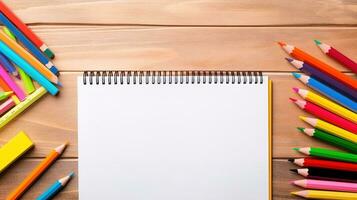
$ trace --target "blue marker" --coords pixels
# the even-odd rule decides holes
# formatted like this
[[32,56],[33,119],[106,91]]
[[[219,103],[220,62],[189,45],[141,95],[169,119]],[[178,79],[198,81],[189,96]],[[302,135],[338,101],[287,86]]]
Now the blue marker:
[[305,75],[296,73],[293,73],[294,77],[315,90],[316,90],[321,93],[340,104],[351,110],[355,112],[357,112],[357,103],[354,101],[345,96],[315,79]]
[[43,193],[38,197],[37,196],[36,200],[47,200],[51,199],[62,189],[63,189],[70,180],[74,175],[74,174],[72,171],[70,174],[58,180],[52,185]]
[[0,53],[4,54],[9,59],[20,68],[34,80],[36,81],[42,86],[52,95],[56,95],[59,91],[51,82],[40,73],[36,70],[28,63],[22,58],[19,56],[10,48],[4,43],[0,40]]
[[11,74],[19,79],[20,79],[19,74],[16,69],[14,65],[1,53],[0,54],[0,64]]
[[4,24],[15,36],[33,55],[53,73],[56,74],[58,74],[58,69],[54,66],[52,62],[50,62],[48,58],[44,55],[42,53],[26,36],[24,36],[22,32],[18,30],[16,26],[14,25],[0,12],[0,22]]

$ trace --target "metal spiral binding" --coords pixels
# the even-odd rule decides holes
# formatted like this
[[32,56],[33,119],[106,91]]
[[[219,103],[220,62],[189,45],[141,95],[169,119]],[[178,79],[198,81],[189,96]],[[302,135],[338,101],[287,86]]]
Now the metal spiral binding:
[[263,82],[262,72],[240,71],[85,71],[83,74],[83,84],[86,85],[89,83],[89,85],[97,84],[95,85],[116,84],[262,84]]

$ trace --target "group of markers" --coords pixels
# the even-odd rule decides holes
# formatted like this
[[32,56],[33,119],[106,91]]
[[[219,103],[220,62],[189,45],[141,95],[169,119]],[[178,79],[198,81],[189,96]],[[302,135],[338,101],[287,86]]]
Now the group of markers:
[[[0,129],[8,123],[41,97],[48,92],[52,95],[56,95],[60,92],[58,88],[61,84],[58,78],[59,72],[51,61],[54,57],[53,53],[24,23],[0,0],[0,21],[4,26],[0,33],[0,87],[2,90],[0,93]],[[12,164],[34,146],[33,143],[24,132],[20,132],[4,145],[0,149],[0,175]],[[30,174],[7,196],[6,200],[14,200],[19,199],[44,172],[50,167],[66,148],[67,144],[62,144],[51,152],[38,166],[34,168]],[[73,172],[68,175],[58,180],[39,196],[36,200],[45,200],[50,199],[61,190],[73,176]],[[16,83],[16,79],[22,82],[22,87]],[[33,81],[40,85],[37,89]]]
[[[293,58],[286,58],[291,64],[304,73],[293,73],[293,76],[318,93],[300,88],[293,88],[293,91],[300,95],[304,100],[290,98],[299,108],[315,116],[315,118],[300,116],[300,119],[312,126],[314,128],[298,128],[302,133],[333,145],[344,151],[313,147],[295,148],[293,149],[311,157],[293,159],[289,159],[289,161],[303,168],[297,169],[290,170],[306,178],[306,179],[293,181],[294,184],[307,190],[293,192],[291,194],[310,199],[357,199],[357,89],[357,79],[342,73],[331,66],[296,47],[279,41],[279,45]],[[357,64],[339,51],[332,47],[317,40],[315,40],[316,45],[328,56],[354,72],[354,77],[357,72]]]

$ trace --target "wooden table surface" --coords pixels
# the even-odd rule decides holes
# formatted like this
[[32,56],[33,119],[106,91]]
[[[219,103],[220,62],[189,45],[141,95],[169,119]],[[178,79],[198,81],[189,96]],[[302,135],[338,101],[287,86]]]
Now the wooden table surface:
[[[333,45],[352,57],[357,57],[357,1],[318,0],[314,1],[306,0],[293,1],[277,0],[268,1],[260,0],[186,0],[178,2],[163,0],[144,1],[136,0],[109,0],[105,1],[93,0],[5,0],[4,2],[46,42],[56,54],[54,62],[62,72],[60,78],[64,86],[59,97],[46,96],[34,105],[0,132],[0,144],[3,144],[21,130],[25,130],[36,144],[35,148],[3,173],[0,177],[0,200],[4,198],[44,157],[52,148],[66,141],[70,141],[70,146],[63,155],[21,199],[33,200],[45,187],[72,170],[77,172],[78,155],[77,146],[77,109],[76,78],[85,70],[204,70],[261,70],[273,79],[273,199],[295,199],[288,193],[299,189],[289,184],[289,181],[301,177],[291,174],[287,169],[296,167],[287,162],[287,158],[301,156],[290,149],[294,147],[309,146],[332,147],[296,132],[295,126],[306,126],[296,117],[304,113],[288,101],[288,96],[297,97],[290,89],[294,86],[304,87],[292,78],[290,72],[295,70],[284,59],[287,55],[277,46],[276,41],[283,40],[302,48],[349,74],[349,72],[321,53],[311,40],[316,38]],[[68,200],[78,199],[78,181],[76,177],[55,199]]]

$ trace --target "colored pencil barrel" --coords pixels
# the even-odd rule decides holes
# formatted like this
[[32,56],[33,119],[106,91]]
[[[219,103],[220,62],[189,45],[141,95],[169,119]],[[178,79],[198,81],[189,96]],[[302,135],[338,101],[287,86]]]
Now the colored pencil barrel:
[[3,27],[3,31],[13,40],[16,41],[16,37],[14,35],[7,27]]
[[321,93],[338,103],[355,112],[357,111],[357,103],[341,94],[333,89],[315,79],[305,75],[296,73],[293,73],[293,76],[299,80],[303,83],[307,85],[313,89]]
[[20,100],[20,101],[24,101],[26,97],[25,93],[22,90],[8,74],[3,67],[3,66],[0,65],[0,75],[1,77],[7,84]]
[[11,91],[9,92],[0,92],[0,101],[7,99],[11,94],[12,96],[13,92]]
[[357,200],[357,193],[345,192],[337,192],[329,191],[311,190],[303,190],[305,191],[292,192],[292,194],[298,196],[303,197],[309,199],[325,199],[344,200]]
[[343,148],[353,153],[357,153],[357,143],[354,143],[343,139],[332,135],[325,132],[321,130],[317,129],[298,128],[298,130],[299,130],[309,136],[316,138],[334,145],[338,147]]
[[353,142],[356,143],[357,143],[357,135],[351,132],[347,131],[343,129],[333,125],[321,120],[313,118],[309,118],[301,116],[300,115],[300,119],[301,119],[309,124],[314,127],[325,131],[338,137],[340,137]]
[[1,53],[0,54],[0,63],[9,73],[18,78],[19,78],[18,75],[18,73],[14,65]]
[[306,62],[322,71],[329,74],[336,79],[349,86],[356,90],[357,88],[357,80],[355,80],[348,76],[342,73],[331,66],[316,58],[297,48],[291,45],[286,44],[282,42],[279,42],[279,45],[288,53],[295,58],[302,61]]
[[306,155],[307,155],[324,158],[333,160],[337,160],[347,162],[357,163],[357,156],[356,154],[341,152],[327,149],[321,148],[314,148],[306,147],[304,148],[294,148],[294,150],[296,150]]
[[353,192],[357,192],[357,183],[344,182],[330,181],[317,180],[307,179],[302,179],[304,180],[299,180],[293,181],[294,184],[301,187],[308,189],[327,190],[334,191]]
[[36,34],[32,32],[32,30],[27,27],[4,3],[0,1],[0,10],[11,22],[17,26],[17,28],[21,30],[23,34],[27,36],[36,46],[50,58],[53,59],[55,55],[53,53],[47,46]]
[[290,98],[297,106],[306,111],[323,120],[347,130],[356,134],[357,134],[357,124],[356,124],[345,119],[333,113],[328,111],[323,108],[316,105],[310,102],[302,100],[298,100],[291,98]]
[[309,157],[305,157],[307,158],[289,159],[289,161],[299,166],[304,167],[311,167],[327,169],[334,169],[338,170],[347,171],[357,172],[357,165],[356,163],[342,162],[338,161],[328,160],[317,159]]
[[19,56],[11,49],[5,44],[1,41],[0,42],[0,51],[4,54],[13,62],[19,67],[25,71],[31,78],[35,80],[41,85],[52,95],[56,95],[59,91],[58,89],[41,74],[37,71],[29,64]]
[[51,151],[51,153],[29,174],[17,188],[11,192],[9,196],[7,196],[6,200],[14,200],[18,199],[23,195],[26,190],[28,190],[31,185],[40,177],[40,175],[44,173],[46,169],[48,169],[62,153],[64,150],[67,144],[62,144],[55,149]]
[[0,13],[0,22],[2,22],[16,37],[24,46],[26,46],[33,55],[52,72],[55,74],[59,73],[58,72],[57,68],[54,66],[52,62],[50,62],[48,58],[42,54],[42,53],[37,47],[33,45],[31,41],[30,41],[18,30],[16,26],[15,26],[5,17],[3,13]]
[[333,181],[352,182],[357,182],[357,173],[355,172],[343,171],[330,169],[312,168],[304,168],[300,169],[291,169],[289,170],[310,179],[327,180]]
[[320,71],[320,70],[313,67],[307,63],[295,59],[287,58],[286,59],[287,61],[296,68],[322,82],[326,84],[345,95],[349,97],[355,101],[357,101],[357,91],[350,87],[342,83],[330,76],[324,72]]
[[4,102],[0,105],[0,116],[7,112],[9,110],[16,105],[13,99],[11,98],[10,98]]
[[73,172],[68,175],[58,180],[52,185],[43,193],[38,197],[37,196],[36,200],[49,200],[53,198],[61,189],[63,189],[73,176],[74,174]]
[[303,98],[320,106],[346,119],[355,123],[357,123],[357,114],[333,102],[310,91],[302,89],[297,88],[293,88],[293,90],[297,93]]
[[355,62],[351,59],[346,56],[336,49],[332,47],[331,46],[321,42],[318,40],[314,40],[317,46],[326,54],[331,58],[348,68],[350,69],[355,73],[357,73],[357,63]]

